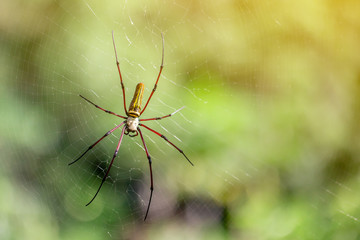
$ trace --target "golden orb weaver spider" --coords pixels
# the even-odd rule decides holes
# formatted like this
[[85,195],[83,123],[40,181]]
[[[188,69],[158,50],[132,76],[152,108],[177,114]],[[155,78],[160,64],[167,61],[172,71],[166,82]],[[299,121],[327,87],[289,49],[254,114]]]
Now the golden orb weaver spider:
[[80,159],[90,150],[102,140],[123,125],[119,141],[109,166],[96,193],[90,201],[85,205],[87,206],[92,203],[98,194],[109,173],[114,160],[118,153],[124,134],[134,137],[140,134],[141,140],[144,146],[145,151],[148,160],[150,173],[150,196],[144,220],[145,221],[148,215],[152,198],[153,190],[154,189],[153,185],[152,162],[151,158],[141,131],[140,126],[154,133],[162,138],[180,152],[193,167],[193,163],[188,158],[183,151],[170,141],[162,134],[139,122],[145,121],[160,120],[164,118],[170,117],[185,107],[183,107],[170,114],[160,117],[144,119],[139,119],[139,118],[145,110],[157,87],[158,82],[164,66],[164,41],[163,34],[161,34],[162,40],[162,59],[157,79],[150,95],[143,109],[141,111],[141,104],[144,91],[144,84],[142,83],[137,84],[134,95],[128,109],[126,109],[125,94],[125,88],[123,82],[118,59],[114,37],[114,33],[112,30],[112,37],[116,61],[122,89],[124,108],[126,117],[105,109],[97,105],[81,95],[79,96],[97,108],[105,112],[117,116],[126,120],[107,132],[93,144],[89,146],[87,150],[76,159],[67,165],[71,165]]

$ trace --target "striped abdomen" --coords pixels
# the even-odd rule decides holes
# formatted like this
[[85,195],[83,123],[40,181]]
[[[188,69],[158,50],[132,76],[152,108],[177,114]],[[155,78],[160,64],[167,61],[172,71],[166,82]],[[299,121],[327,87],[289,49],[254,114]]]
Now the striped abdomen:
[[143,83],[138,83],[140,84],[137,84],[133,98],[129,106],[128,115],[129,116],[134,117],[138,117],[140,116],[141,108],[141,104],[143,96],[144,91],[144,87],[145,88]]

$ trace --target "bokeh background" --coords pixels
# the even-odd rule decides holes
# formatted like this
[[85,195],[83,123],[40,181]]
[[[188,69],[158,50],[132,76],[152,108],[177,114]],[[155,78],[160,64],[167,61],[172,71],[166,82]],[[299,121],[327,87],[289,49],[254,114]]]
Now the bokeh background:
[[[2,0],[0,10],[0,157],[0,239],[244,239],[249,240],[272,239],[360,239],[360,32],[360,2],[356,0],[253,1],[239,0],[181,1],[75,0]],[[126,88],[126,99],[128,105],[136,85],[140,81],[146,85],[145,98],[149,95],[157,75],[161,59],[161,31],[165,39],[165,67],[156,92],[143,117],[163,116],[185,105],[182,111],[169,118],[147,124],[164,134],[184,151],[194,163],[194,168],[173,148],[151,132],[143,130],[153,162],[155,189],[148,219],[143,221],[149,194],[150,179],[147,160],[139,138],[125,137],[108,179],[94,202],[85,208],[99,185],[115,149],[120,133],[119,129],[100,143],[80,161],[72,166],[67,166],[94,142],[122,120],[97,110],[77,95],[82,94],[104,108],[123,114],[122,94],[115,62],[111,36],[112,29],[115,33],[120,64]]]

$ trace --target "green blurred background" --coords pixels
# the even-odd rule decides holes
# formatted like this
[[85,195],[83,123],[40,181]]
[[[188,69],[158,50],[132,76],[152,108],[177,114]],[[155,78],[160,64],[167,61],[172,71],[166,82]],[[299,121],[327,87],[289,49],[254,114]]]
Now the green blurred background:
[[[231,0],[193,1],[61,0],[3,0],[0,9],[0,107],[1,111],[0,138],[0,239],[252,239],[360,239],[360,112],[360,4],[358,0],[253,1]],[[148,220],[143,222],[150,186],[148,163],[139,138],[125,138],[108,178],[97,198],[90,206],[85,207],[99,185],[115,149],[120,134],[119,130],[100,143],[79,162],[69,167],[67,163],[71,162],[107,131],[120,123],[120,119],[102,112],[82,100],[77,94],[82,94],[104,108],[123,114],[122,93],[116,68],[110,30],[115,32],[118,54],[129,103],[137,82],[146,84],[145,99],[149,95],[157,75],[161,59],[161,31],[165,39],[165,67],[156,92],[143,117],[155,117],[170,113],[183,106],[187,107],[172,117],[148,125],[164,134],[187,154],[195,165],[191,167],[179,153],[153,133],[143,130],[153,162],[155,189]]]

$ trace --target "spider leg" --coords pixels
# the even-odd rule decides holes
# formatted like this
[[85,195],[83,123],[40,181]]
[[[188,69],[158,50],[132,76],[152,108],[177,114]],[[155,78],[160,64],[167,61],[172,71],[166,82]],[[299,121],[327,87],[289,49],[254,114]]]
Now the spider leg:
[[167,117],[170,117],[184,108],[186,106],[184,106],[174,112],[170,114],[160,117],[151,118],[147,119],[139,119],[139,121],[147,121],[156,120],[160,120]]
[[141,131],[139,127],[138,130],[138,131],[140,134],[141,139],[143,143],[148,160],[149,164],[150,174],[151,183],[150,188],[150,196],[146,212],[144,219],[144,221],[145,221],[148,215],[149,210],[152,198],[153,190],[153,182],[152,165],[152,161],[150,156],[145,142]]
[[193,167],[194,165],[188,158],[182,150],[180,149],[174,144],[168,140],[165,136],[154,130],[150,128],[143,124],[139,124],[139,126],[142,126],[156,134],[162,138],[169,143],[181,153]]
[[125,125],[122,130],[122,132],[116,149],[112,159],[105,175],[103,178],[101,183],[95,195],[94,196],[86,205],[87,206],[93,202],[93,201],[96,197],[100,190],[108,175],[115,158],[117,155],[123,138],[125,129]]
[[162,33],[161,32],[162,42],[162,59],[159,72],[156,82],[152,91],[145,105],[145,106],[141,112],[140,115],[144,112],[149,102],[157,87],[157,84],[159,80],[161,74],[164,66],[164,38]]
[[71,165],[76,162],[80,159],[90,150],[98,143],[104,138],[109,135],[114,131],[125,123],[125,121],[123,122],[122,123],[118,125],[114,128],[110,130],[102,137],[93,144],[90,146],[89,147],[84,153],[75,160],[69,163],[68,165]]
[[115,51],[116,63],[117,66],[120,79],[121,87],[122,87],[123,97],[124,108],[126,115],[128,114],[127,111],[126,107],[125,94],[125,88],[123,82],[121,73],[118,59],[116,48],[114,37],[114,31],[112,31],[112,35],[114,50]]
[[78,95],[89,103],[93,105],[97,108],[105,112],[116,116],[122,118],[126,119],[127,117],[122,116],[115,113],[111,111],[104,109],[101,107],[97,105],[81,95]]

